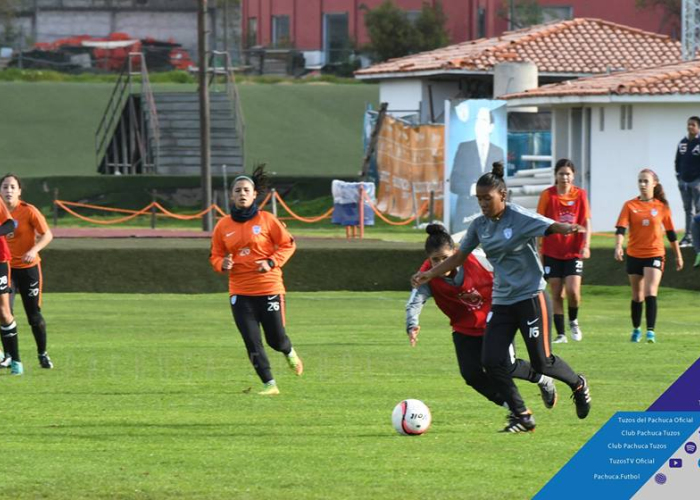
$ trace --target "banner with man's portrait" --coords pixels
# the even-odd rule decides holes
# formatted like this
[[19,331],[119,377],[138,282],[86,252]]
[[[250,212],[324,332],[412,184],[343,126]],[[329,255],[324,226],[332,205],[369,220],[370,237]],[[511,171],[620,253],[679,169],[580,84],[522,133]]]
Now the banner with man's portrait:
[[507,121],[506,102],[498,100],[454,100],[445,102],[445,167],[444,171],[445,187],[445,200],[444,221],[452,234],[465,230],[473,219],[481,213],[476,197],[476,183],[480,176],[491,171],[492,164],[497,161],[505,161],[507,157]]

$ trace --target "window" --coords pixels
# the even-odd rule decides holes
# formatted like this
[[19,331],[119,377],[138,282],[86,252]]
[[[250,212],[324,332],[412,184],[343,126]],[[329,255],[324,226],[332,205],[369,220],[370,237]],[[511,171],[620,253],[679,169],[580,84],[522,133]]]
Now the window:
[[632,130],[633,126],[633,110],[632,105],[622,105],[621,107],[620,126],[621,130]]
[[326,64],[342,63],[348,60],[351,53],[351,45],[349,37],[348,16],[347,12],[337,14],[324,14],[324,48],[326,56]]
[[513,16],[509,25],[511,29],[517,29],[539,24],[571,19],[573,18],[573,8],[570,6],[540,6],[535,2],[513,4],[510,11],[509,17]]
[[272,16],[272,47],[285,47],[290,45],[290,19],[288,15],[281,16]]
[[477,16],[477,38],[486,38],[486,9],[479,6]]
[[542,7],[542,18],[544,23],[555,21],[573,19],[573,7],[569,6],[550,6],[546,7]]
[[257,45],[258,41],[258,27],[257,18],[248,18],[247,26],[246,45],[247,47],[251,47]]

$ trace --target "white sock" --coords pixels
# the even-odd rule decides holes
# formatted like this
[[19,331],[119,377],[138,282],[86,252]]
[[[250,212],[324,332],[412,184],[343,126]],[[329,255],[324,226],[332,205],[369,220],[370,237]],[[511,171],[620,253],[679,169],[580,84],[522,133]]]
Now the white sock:
[[276,385],[276,381],[273,379],[270,380],[263,385],[270,386]]
[[285,356],[290,357],[296,356],[296,353],[293,347],[290,352]]

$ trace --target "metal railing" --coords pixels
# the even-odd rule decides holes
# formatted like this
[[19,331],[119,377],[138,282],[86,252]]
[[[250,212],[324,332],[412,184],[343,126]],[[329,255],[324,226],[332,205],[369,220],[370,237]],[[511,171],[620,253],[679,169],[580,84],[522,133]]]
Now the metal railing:
[[[104,173],[124,174],[145,173],[157,173],[160,154],[160,130],[156,108],[145,59],[142,53],[129,53],[95,134],[95,150],[98,171],[104,161]],[[140,84],[140,105],[137,111],[135,98],[136,94],[134,87],[136,83]],[[139,59],[139,71],[135,70],[135,59]],[[128,105],[128,120],[125,114]],[[115,137],[119,131],[119,141]],[[139,77],[138,82],[133,77]]]
[[[223,76],[225,80],[225,90],[231,102],[236,132],[240,145],[241,157],[242,165],[245,166],[245,121],[242,109],[240,96],[235,79],[235,74],[229,53],[224,51],[212,51],[209,62],[209,79],[208,84],[214,92],[218,92],[218,76]],[[220,65],[222,61],[224,65]]]

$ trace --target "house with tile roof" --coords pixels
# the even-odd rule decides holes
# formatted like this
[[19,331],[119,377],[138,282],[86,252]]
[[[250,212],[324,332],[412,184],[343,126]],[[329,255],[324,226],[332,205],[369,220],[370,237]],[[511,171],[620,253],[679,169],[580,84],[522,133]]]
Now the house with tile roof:
[[462,98],[492,98],[494,93],[493,70],[499,63],[520,62],[534,63],[538,71],[537,79],[539,86],[585,76],[656,66],[681,60],[681,44],[667,36],[649,32],[598,19],[579,18],[541,25],[506,33],[498,37],[469,41],[435,50],[386,61],[357,71],[355,77],[362,80],[378,81],[380,85],[380,102],[389,102],[389,110],[402,110],[418,114],[420,122],[441,121],[442,104],[445,99]]
[[700,116],[700,60],[674,63],[546,85],[535,89],[501,96],[512,106],[536,106],[540,109],[550,109],[552,114],[552,157],[557,158],[568,157],[577,165],[577,182],[588,190],[592,211],[593,230],[612,231],[623,202],[638,195],[637,174],[642,168],[651,168],[657,173],[664,187],[674,215],[674,223],[677,229],[684,229],[683,209],[675,178],[674,163],[676,148],[680,140],[686,133],[686,121],[691,116]]

